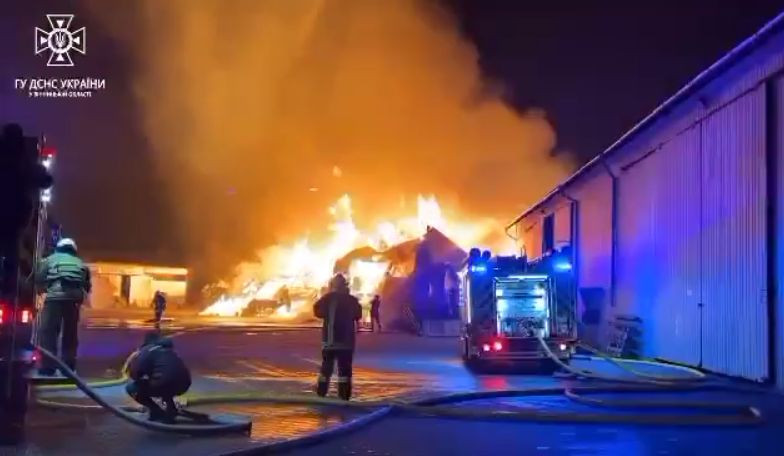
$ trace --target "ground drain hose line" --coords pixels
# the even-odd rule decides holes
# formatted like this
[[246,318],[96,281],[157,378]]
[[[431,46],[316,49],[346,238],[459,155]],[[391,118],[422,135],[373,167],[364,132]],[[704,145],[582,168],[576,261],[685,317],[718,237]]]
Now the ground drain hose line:
[[[552,422],[621,422],[643,424],[716,425],[752,424],[760,422],[761,414],[756,408],[742,404],[720,404],[708,402],[665,402],[659,401],[598,399],[588,398],[580,394],[660,392],[675,391],[734,390],[720,385],[688,386],[665,388],[652,385],[611,385],[607,386],[584,386],[536,388],[520,390],[508,390],[459,393],[411,402],[349,401],[305,395],[275,395],[252,393],[186,397],[184,403],[191,406],[231,403],[253,402],[344,407],[361,409],[386,408],[425,415],[484,418],[500,418],[530,421],[542,420]],[[444,406],[450,404],[486,399],[556,395],[563,395],[574,401],[586,405],[604,407],[657,409],[672,408],[706,410],[721,412],[736,412],[735,415],[716,416],[712,415],[661,415],[653,417],[649,415],[624,415],[587,412],[557,412],[537,410],[508,412],[489,411],[470,409],[455,410]],[[100,406],[47,402],[46,405],[84,410],[98,410]]]
[[[580,343],[579,346],[602,359],[606,360],[617,367],[638,377],[655,381],[676,382],[699,382],[707,380],[706,374],[696,369],[689,368],[684,366],[675,366],[660,362],[649,360],[624,359],[611,356],[588,345]],[[665,376],[652,374],[639,371],[626,365],[631,363],[640,364],[645,364],[657,366],[665,366],[669,368],[676,368],[690,373],[692,377],[674,376]]]
[[[398,412],[455,419],[514,421],[564,423],[615,423],[657,425],[738,426],[759,425],[764,421],[758,410],[749,406],[744,414],[719,416],[713,415],[671,415],[588,413],[547,411],[541,410],[507,411],[485,411],[473,409],[456,409],[445,405],[483,399],[564,394],[564,387],[551,387],[522,390],[511,390],[459,393],[420,400],[409,404],[395,403],[388,407],[384,407],[366,416],[332,428],[302,437],[261,445],[246,449],[221,454],[221,456],[244,456],[275,453],[315,445],[327,439],[352,432],[379,420],[392,412]],[[596,393],[607,392],[660,392],[663,388],[650,385],[616,385],[614,386],[578,386],[568,391],[575,391]],[[327,399],[330,405],[357,406],[368,406],[379,403],[347,402]],[[672,389],[694,390],[699,389],[727,389],[719,386],[706,385],[702,387],[681,387]],[[305,403],[313,397],[303,396],[287,396],[297,403]],[[244,400],[253,400],[253,395],[244,395]],[[269,397],[259,395],[258,399],[269,399]],[[324,404],[323,400],[309,402]]]
[[[566,371],[579,376],[612,382],[639,384],[651,384],[663,386],[676,386],[684,382],[674,381],[671,379],[656,379],[641,375],[636,371],[624,366],[622,369],[629,371],[635,375],[635,378],[621,378],[609,375],[601,374],[588,370],[574,368],[563,361],[556,355],[552,351],[545,341],[540,337],[536,337],[547,356],[560,367]],[[620,361],[612,360],[613,364],[620,365]]]
[[75,382],[77,387],[96,403],[116,416],[132,424],[155,431],[195,435],[203,435],[233,433],[247,433],[250,429],[250,422],[215,424],[193,425],[184,424],[180,425],[165,424],[141,419],[121,408],[108,403],[80,378],[61,360],[47,350],[36,346],[40,353],[56,364],[63,374]]
[[[137,352],[138,351],[134,351],[125,360],[121,369],[121,377],[114,379],[102,380],[91,382],[85,382],[89,387],[94,389],[99,388],[105,388],[123,385],[129,380],[127,373],[129,364]],[[33,389],[36,391],[52,392],[69,391],[79,389],[77,385],[73,384],[48,384],[46,385],[34,385]],[[37,349],[41,350],[40,347]]]
[[[128,368],[131,361],[138,352],[138,349],[129,355],[124,362],[121,371],[121,377],[114,379],[102,380],[86,383],[92,388],[104,388],[124,385],[129,380],[128,373]],[[49,384],[47,385],[35,385],[33,390],[40,391],[51,392],[70,391],[80,389],[75,384]],[[199,332],[205,328],[198,327],[185,331],[180,331],[166,336],[172,338],[180,336],[187,333]]]
[[[382,407],[369,414],[336,427],[297,438],[286,440],[227,454],[240,455],[282,451],[315,444],[334,436],[355,430],[376,421],[394,411],[449,418],[551,422],[654,424],[667,425],[727,425],[731,426],[760,424],[763,420],[760,412],[752,407],[705,403],[652,403],[648,401],[619,401],[585,398],[577,393],[668,391],[686,391],[715,388],[728,389],[717,385],[691,385],[659,380],[621,379],[572,368],[558,359],[540,338],[546,353],[561,367],[577,375],[616,382],[621,381],[628,385],[565,388],[561,387],[520,390],[463,393],[422,400],[408,404],[400,402],[349,402],[326,398],[315,398],[311,396],[248,394],[186,397],[188,405],[201,405],[231,402],[262,402],[369,408]],[[743,412],[735,415],[667,415],[588,413],[534,410],[510,411],[489,411],[473,409],[454,409],[443,405],[481,399],[564,394],[570,399],[583,404],[608,407],[661,408],[676,405],[680,408],[687,406],[691,408]],[[153,423],[130,416],[125,409],[117,408],[106,403],[58,359],[48,352],[41,350],[44,355],[54,359],[88,396],[116,415],[126,420],[150,429],[171,432],[205,434],[206,426],[184,426]],[[58,403],[44,400],[42,406],[96,409],[97,406]],[[219,432],[226,432],[225,427]]]

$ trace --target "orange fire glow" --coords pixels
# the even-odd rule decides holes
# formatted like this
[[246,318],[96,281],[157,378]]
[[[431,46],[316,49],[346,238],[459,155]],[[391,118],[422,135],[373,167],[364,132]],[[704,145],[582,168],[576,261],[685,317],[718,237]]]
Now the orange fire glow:
[[[330,235],[325,243],[314,242],[305,236],[289,246],[276,245],[260,251],[258,262],[241,265],[235,278],[235,289],[232,293],[223,295],[200,314],[204,315],[225,316],[238,316],[254,300],[276,300],[284,285],[291,293],[290,306],[282,304],[268,318],[275,319],[291,319],[309,311],[309,306],[332,276],[335,262],[356,248],[368,246],[380,251],[403,242],[421,237],[429,227],[436,228],[466,250],[485,238],[497,226],[492,220],[486,219],[471,222],[447,220],[434,196],[417,195],[417,215],[379,222],[373,230],[361,231],[354,222],[351,198],[345,193],[328,209],[333,221],[329,227]],[[348,273],[353,293],[364,300],[376,293],[390,267],[388,261],[380,260],[356,259],[349,264]]]

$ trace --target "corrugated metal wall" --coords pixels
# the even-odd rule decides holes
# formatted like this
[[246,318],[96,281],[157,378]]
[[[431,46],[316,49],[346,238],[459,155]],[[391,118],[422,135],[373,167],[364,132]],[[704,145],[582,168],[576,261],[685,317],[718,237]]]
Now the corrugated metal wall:
[[680,134],[664,145],[654,157],[658,177],[654,193],[654,245],[657,285],[653,307],[646,315],[655,322],[651,334],[651,343],[658,356],[671,361],[696,365],[700,360],[700,322],[699,317],[701,297],[700,280],[701,267],[700,262],[701,231],[700,220],[700,164],[701,159],[700,128],[696,126]]
[[643,353],[672,361],[698,365],[700,350],[699,304],[700,299],[700,128],[692,128],[669,141],[658,150],[624,171],[619,178],[618,246],[616,300],[619,312],[640,316],[643,321]]
[[[784,66],[784,34],[780,33],[699,89],[698,93],[668,110],[666,114],[634,135],[622,147],[606,157],[607,164],[615,170],[653,148],[662,148],[621,173],[617,188],[616,246],[612,245],[612,179],[594,168],[569,181],[564,190],[579,201],[577,213],[577,273],[580,289],[610,289],[614,270],[609,266],[615,246],[616,308],[612,309],[609,298],[601,305],[603,313],[637,313],[646,319],[648,353],[691,364],[700,364],[713,371],[760,380],[769,376],[769,332],[767,255],[771,255],[778,283],[775,299],[775,354],[778,385],[784,390],[784,77],[775,81],[773,104],[776,119],[766,118],[765,78],[776,77]],[[776,154],[775,252],[767,252],[767,191],[766,146],[772,145]],[[541,228],[536,239],[531,246],[540,254]],[[766,144],[766,131],[777,135]],[[583,296],[579,296],[578,308],[584,309]],[[711,109],[722,108],[702,119]],[[765,130],[771,124],[776,130]],[[695,336],[687,336],[690,328]]]
[[768,357],[766,217],[765,100],[764,87],[760,87],[713,114],[702,123],[702,237],[702,287],[703,303],[702,360],[704,368],[726,374],[761,380],[768,376]]
[[637,315],[643,319],[643,351],[646,355],[704,367],[713,371],[759,380],[768,376],[767,330],[765,176],[765,124],[764,91],[760,89],[741,98],[713,114],[701,123],[663,144],[661,148],[626,169],[619,178],[616,277],[617,313]]

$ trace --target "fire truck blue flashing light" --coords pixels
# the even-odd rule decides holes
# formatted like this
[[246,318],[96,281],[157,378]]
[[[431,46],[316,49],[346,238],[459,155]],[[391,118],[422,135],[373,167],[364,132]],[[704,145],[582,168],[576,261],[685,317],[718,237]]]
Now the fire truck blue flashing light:
[[486,265],[482,264],[475,264],[470,267],[471,272],[478,273],[484,273],[488,270],[487,269]]
[[560,260],[553,263],[553,270],[561,272],[570,271],[572,268],[572,266],[568,261],[564,260]]

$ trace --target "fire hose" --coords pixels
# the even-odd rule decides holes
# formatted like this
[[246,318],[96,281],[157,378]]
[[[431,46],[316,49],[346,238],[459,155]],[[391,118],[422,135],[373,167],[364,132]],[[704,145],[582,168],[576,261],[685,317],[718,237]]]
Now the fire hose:
[[[304,436],[258,446],[231,454],[239,454],[280,451],[317,443],[337,435],[353,431],[377,421],[393,412],[454,419],[520,421],[562,423],[615,423],[657,425],[736,426],[757,425],[764,421],[758,408],[743,404],[724,404],[709,402],[677,402],[608,400],[585,397],[590,394],[609,393],[630,393],[737,389],[722,385],[708,383],[704,374],[696,370],[692,377],[674,377],[656,376],[641,372],[623,365],[629,360],[618,360],[595,351],[601,357],[635,375],[635,378],[618,378],[572,367],[557,358],[541,340],[549,357],[561,367],[579,377],[609,381],[617,384],[598,386],[568,386],[450,394],[412,402],[394,401],[347,401],[303,395],[283,395],[256,393],[209,395],[190,395],[185,397],[184,404],[190,406],[243,402],[277,403],[345,407],[376,410],[368,414],[335,427]],[[109,404],[63,363],[48,351],[39,348],[42,354],[53,360],[67,377],[73,380],[79,389],[99,405],[72,404],[39,399],[38,404],[45,407],[65,408],[80,410],[106,410],[131,423],[155,431],[189,434],[214,434],[230,432],[248,432],[251,423],[221,423],[209,425],[173,425],[151,422],[139,418],[133,414],[142,410],[138,407],[120,407]],[[562,395],[580,404],[601,407],[647,409],[678,408],[717,412],[722,414],[661,414],[639,413],[627,414],[532,409],[520,410],[490,410],[449,406],[455,404],[486,399]]]
[[47,350],[40,347],[36,347],[39,352],[57,365],[61,372],[68,378],[72,380],[81,391],[105,410],[130,423],[154,431],[169,432],[196,435],[205,435],[242,432],[240,433],[248,433],[251,425],[249,421],[229,422],[215,422],[208,424],[167,424],[149,421],[136,416],[127,409],[113,405],[105,400],[80,378],[62,361],[56,356]]

